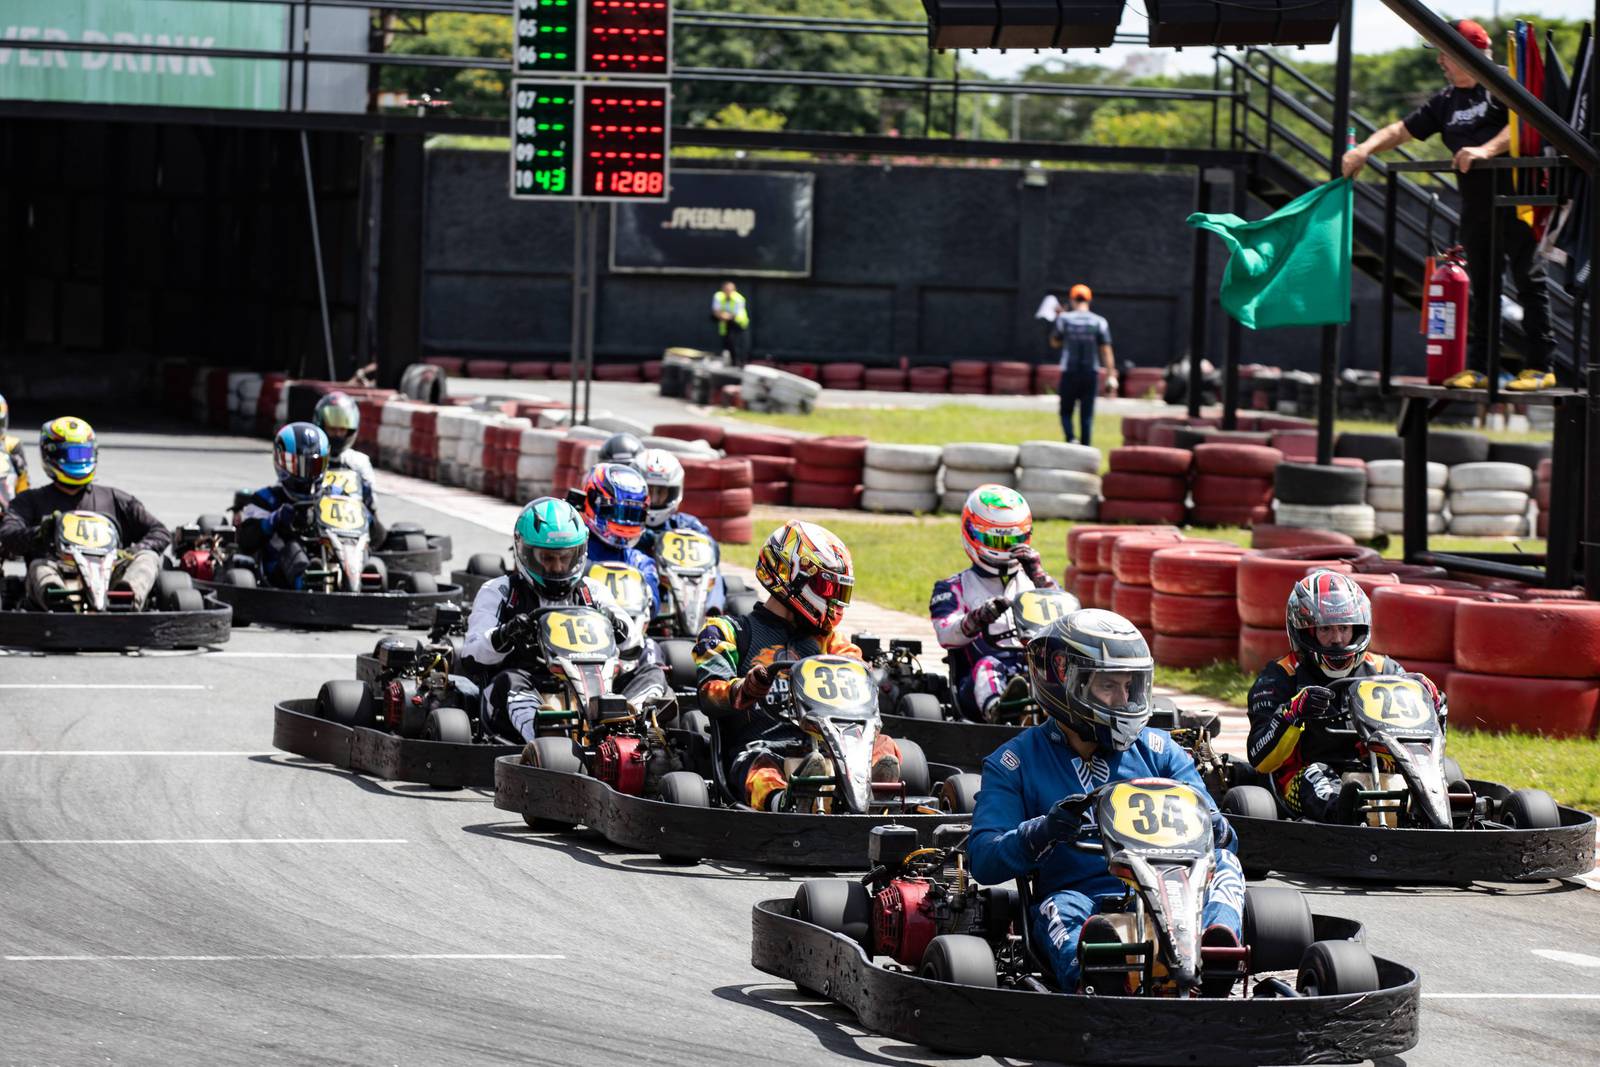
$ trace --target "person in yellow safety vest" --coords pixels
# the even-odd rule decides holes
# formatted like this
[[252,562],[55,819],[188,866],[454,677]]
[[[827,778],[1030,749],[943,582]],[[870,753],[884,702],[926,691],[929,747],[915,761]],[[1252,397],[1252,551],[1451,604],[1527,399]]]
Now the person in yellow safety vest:
[[9,434],[9,409],[5,397],[0,394],[0,511],[4,508],[15,495],[30,488],[26,457],[20,437]]
[[730,280],[724,282],[720,290],[714,294],[712,304],[712,320],[716,323],[719,335],[719,352],[725,354],[736,367],[744,362],[744,340],[748,332],[750,319],[746,297],[737,290],[735,283]]

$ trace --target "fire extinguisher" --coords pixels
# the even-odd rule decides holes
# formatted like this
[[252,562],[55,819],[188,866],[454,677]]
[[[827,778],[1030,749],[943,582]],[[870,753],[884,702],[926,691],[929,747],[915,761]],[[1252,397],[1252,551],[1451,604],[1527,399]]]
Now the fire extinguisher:
[[1466,367],[1469,280],[1462,248],[1456,245],[1433,258],[1434,266],[1428,277],[1425,293],[1427,380],[1431,385],[1439,385]]

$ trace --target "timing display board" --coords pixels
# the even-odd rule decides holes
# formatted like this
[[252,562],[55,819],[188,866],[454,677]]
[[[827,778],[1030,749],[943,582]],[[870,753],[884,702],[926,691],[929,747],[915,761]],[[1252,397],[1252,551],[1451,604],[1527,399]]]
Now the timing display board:
[[667,84],[515,81],[512,87],[511,195],[513,199],[611,201],[665,201],[668,193],[670,144],[670,90]]
[[515,25],[514,70],[515,75],[560,76],[603,75],[628,78],[670,78],[672,63],[671,7],[668,0],[513,0]]

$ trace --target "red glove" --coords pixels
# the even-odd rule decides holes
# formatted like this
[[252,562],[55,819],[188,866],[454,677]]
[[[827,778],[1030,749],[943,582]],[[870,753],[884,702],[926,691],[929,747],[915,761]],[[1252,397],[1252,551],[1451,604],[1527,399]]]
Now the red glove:
[[1301,690],[1291,699],[1285,719],[1291,723],[1299,722],[1303,723],[1325,717],[1332,704],[1333,692],[1324,686],[1308,686]]
[[967,637],[974,637],[985,630],[1010,608],[1009,602],[1006,598],[997,596],[992,598],[968,612],[962,620],[961,630]]
[[766,664],[756,664],[734,685],[731,704],[734,710],[740,712],[750,712],[770,690],[773,679],[771,669]]

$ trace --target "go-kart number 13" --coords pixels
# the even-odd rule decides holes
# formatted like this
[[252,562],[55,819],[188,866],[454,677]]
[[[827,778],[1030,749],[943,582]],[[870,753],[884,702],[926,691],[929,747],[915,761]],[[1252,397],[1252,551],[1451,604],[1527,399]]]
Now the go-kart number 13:
[[1047,593],[1035,593],[1029,592],[1021,595],[1018,602],[1022,617],[1026,621],[1040,626],[1047,625],[1065,614],[1066,608],[1064,598],[1058,595]]
[[1121,784],[1114,790],[1111,803],[1115,830],[1122,835],[1156,847],[1171,847],[1181,845],[1193,839],[1206,823],[1193,797],[1174,790],[1155,790]]
[[584,652],[600,648],[607,644],[607,640],[594,618],[588,615],[557,613],[548,614],[544,620],[547,639],[552,646],[574,652]]
[[662,546],[663,554],[668,561],[675,565],[687,567],[702,567],[712,563],[712,551],[710,543],[706,538],[698,535],[669,532],[663,538]]
[[867,679],[864,669],[859,665],[848,663],[835,664],[805,663],[801,670],[801,689],[804,695],[814,701],[838,707],[852,707],[864,701],[867,695]]
[[90,549],[103,548],[112,544],[114,540],[113,530],[108,520],[97,514],[68,513],[62,516],[62,536],[68,543]]
[[362,520],[360,505],[353,499],[336,496],[324,496],[319,499],[319,514],[323,523],[333,529],[349,530],[359,528]]
[[1363,682],[1358,685],[1356,693],[1361,714],[1365,717],[1386,726],[1411,727],[1421,725],[1428,720],[1429,714],[1416,683],[1407,680],[1388,682]]

